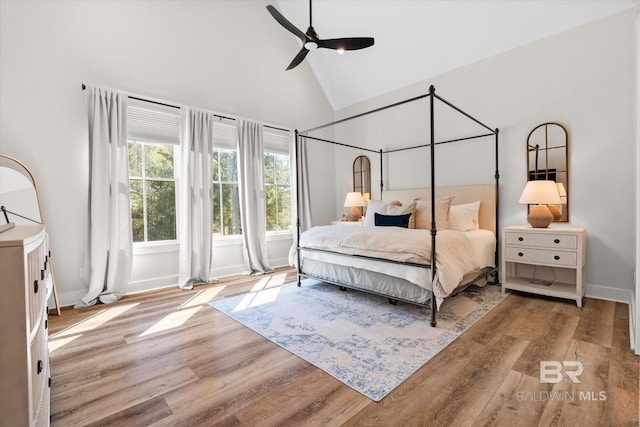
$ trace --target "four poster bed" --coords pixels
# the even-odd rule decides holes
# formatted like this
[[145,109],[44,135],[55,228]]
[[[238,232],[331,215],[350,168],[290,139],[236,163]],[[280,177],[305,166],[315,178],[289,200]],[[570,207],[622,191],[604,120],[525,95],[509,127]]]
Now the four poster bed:
[[[401,301],[428,306],[431,310],[430,326],[436,326],[436,312],[443,300],[472,284],[483,286],[491,275],[497,283],[498,248],[497,239],[499,227],[498,214],[499,175],[498,170],[498,129],[493,130],[435,93],[435,89],[432,85],[426,94],[301,132],[296,132],[296,160],[299,154],[299,145],[310,140],[319,141],[376,153],[380,156],[380,184],[381,200],[369,202],[362,226],[317,226],[303,232],[298,205],[297,238],[293,247],[299,287],[303,277],[313,278],[336,285],[387,297],[391,303]],[[308,133],[357,118],[425,98],[429,98],[429,143],[412,147],[378,151],[314,137]],[[435,149],[437,145],[489,137],[495,137],[495,184],[448,187],[437,187],[435,180]],[[383,191],[383,156],[396,152],[429,147],[430,155],[430,187],[421,189]],[[436,99],[490,132],[443,141],[435,141],[434,103]],[[296,179],[297,201],[301,201],[301,193],[303,172],[297,167]],[[389,227],[380,225],[402,225]]]

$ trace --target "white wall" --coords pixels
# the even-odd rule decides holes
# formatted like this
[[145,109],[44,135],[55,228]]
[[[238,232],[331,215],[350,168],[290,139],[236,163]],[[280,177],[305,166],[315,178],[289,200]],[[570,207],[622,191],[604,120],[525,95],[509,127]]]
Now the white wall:
[[[80,275],[84,262],[88,217],[88,152],[85,92],[80,91],[81,83],[88,83],[291,128],[307,128],[333,119],[333,112],[307,63],[289,72],[283,71],[299,48],[294,38],[280,27],[265,9],[267,0],[237,1],[4,1],[0,2],[0,152],[14,156],[26,163],[38,177],[56,267],[57,283],[63,304],[74,304],[86,290]],[[177,273],[176,244],[168,247],[138,247],[130,290],[145,289],[174,281]],[[229,271],[229,266],[242,267],[237,245],[215,247],[214,266],[220,272]],[[312,152],[314,170],[331,174],[333,169],[333,151],[316,147]],[[287,242],[276,240],[269,243],[270,259],[277,261],[286,258]],[[313,189],[319,196],[333,195],[334,181],[320,180]],[[319,198],[320,212],[336,210],[333,204]]]
[[[500,128],[501,225],[526,224],[526,208],[517,203],[526,178],[526,139],[530,130],[540,123],[554,121],[564,124],[569,133],[570,191],[570,224],[588,228],[587,295],[629,302],[634,281],[635,256],[636,192],[633,185],[637,168],[635,134],[635,76],[634,13],[631,9],[607,18],[487,59],[337,112],[335,117],[340,118],[426,93],[432,83],[437,93],[490,126]],[[419,101],[412,105],[365,117],[336,128],[336,139],[344,143],[364,144],[375,149],[408,146],[426,142],[428,111],[426,101]],[[486,154],[477,146],[459,145],[437,152],[436,174],[442,186],[478,182],[491,183],[493,178],[493,146],[490,138],[485,144]],[[426,151],[391,155],[385,162],[385,189],[428,186],[428,155]],[[340,173],[336,186],[336,215],[341,212],[340,201],[350,184],[350,170],[354,155],[340,156],[336,150],[336,170]],[[436,129],[437,140],[464,134],[452,117],[439,107],[436,111]],[[375,191],[379,178],[378,159],[371,156]],[[487,166],[474,166],[479,160]],[[458,163],[451,161],[458,155]]]

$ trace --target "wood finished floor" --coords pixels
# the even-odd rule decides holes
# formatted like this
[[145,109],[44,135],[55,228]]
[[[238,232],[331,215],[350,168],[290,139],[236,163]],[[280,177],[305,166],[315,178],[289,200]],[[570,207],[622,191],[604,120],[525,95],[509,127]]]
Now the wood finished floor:
[[[282,269],[267,277],[233,277],[186,292],[175,288],[129,296],[114,304],[81,309],[64,309],[62,316],[49,316],[51,375],[51,421],[53,426],[89,425],[156,426],[257,426],[313,425],[390,426],[638,426],[639,359],[628,347],[628,305],[586,298],[582,310],[570,302],[519,294],[512,294],[377,404],[207,305],[212,300],[243,293],[268,281],[271,285],[295,279],[291,269]],[[585,366],[578,385],[566,380],[556,385],[539,383],[539,360],[580,361]]]

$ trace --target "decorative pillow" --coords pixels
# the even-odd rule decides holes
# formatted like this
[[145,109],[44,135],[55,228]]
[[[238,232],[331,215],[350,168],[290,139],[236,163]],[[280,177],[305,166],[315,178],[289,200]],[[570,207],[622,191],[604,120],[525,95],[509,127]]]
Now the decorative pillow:
[[449,229],[465,232],[479,229],[479,219],[478,215],[481,202],[477,201],[467,204],[453,205],[450,207],[449,224]]
[[415,201],[408,205],[388,205],[386,213],[388,215],[399,215],[410,214],[409,223],[408,228],[415,229],[415,222],[416,214],[415,216],[416,206],[416,201]]
[[[436,229],[445,229],[449,228],[449,212],[453,196],[446,196],[446,197],[435,198],[435,209]],[[431,229],[431,200],[416,199],[416,217],[415,228],[420,229]]]
[[375,213],[375,226],[395,226],[400,227],[409,228],[409,220],[412,215],[411,213],[400,215],[386,215]]
[[369,200],[367,203],[365,216],[363,220],[363,226],[375,226],[375,213],[387,214],[387,207],[390,205],[401,205],[400,201],[394,201],[388,202],[380,200]]

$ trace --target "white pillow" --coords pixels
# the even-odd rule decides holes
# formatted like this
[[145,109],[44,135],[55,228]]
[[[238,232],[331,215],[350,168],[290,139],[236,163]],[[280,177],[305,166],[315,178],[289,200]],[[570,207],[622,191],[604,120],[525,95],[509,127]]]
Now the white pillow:
[[365,216],[363,220],[363,226],[375,226],[375,213],[386,215],[388,206],[393,205],[402,205],[399,201],[388,202],[380,200],[369,200],[367,203]]
[[477,201],[467,204],[453,205],[450,207],[449,220],[449,229],[465,232],[479,229],[479,222],[478,215],[481,202]]
[[413,230],[415,227],[415,222],[416,214],[415,216],[416,206],[416,201],[414,201],[408,205],[393,205],[389,204],[387,208],[386,215],[404,215],[410,213],[411,215],[409,219],[409,223],[408,228]]
[[[435,198],[435,206],[436,228],[439,229],[445,229],[449,228],[449,210],[453,196],[446,196],[446,197]],[[431,229],[431,200],[416,199],[415,228],[418,229]]]

